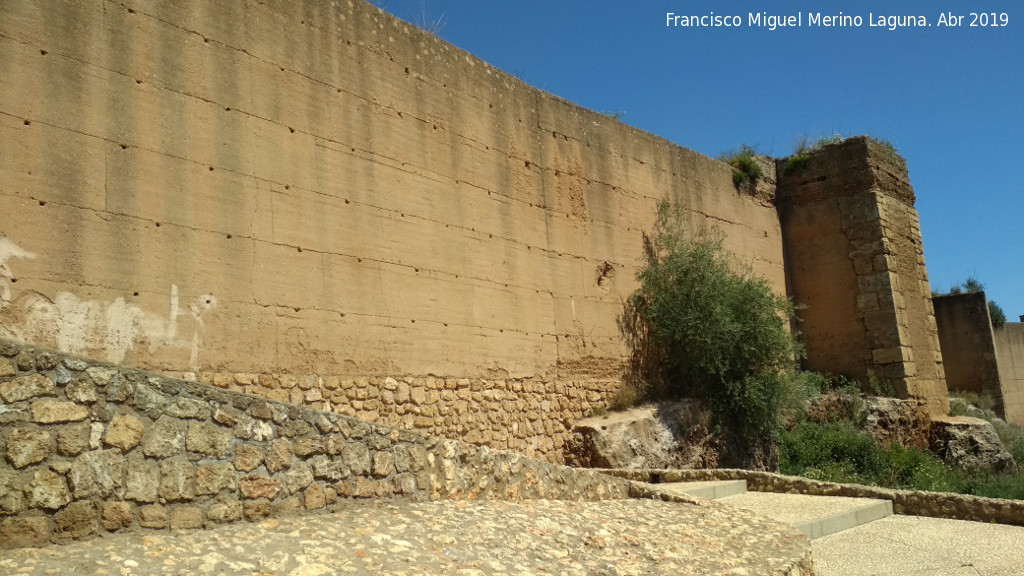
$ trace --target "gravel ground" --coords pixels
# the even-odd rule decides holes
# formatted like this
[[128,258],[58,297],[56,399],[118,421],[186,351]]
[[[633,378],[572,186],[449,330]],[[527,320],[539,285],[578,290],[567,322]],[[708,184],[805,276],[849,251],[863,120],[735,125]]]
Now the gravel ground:
[[396,575],[451,574],[463,576],[552,574],[563,575],[638,575],[642,574],[771,575],[803,576],[810,573],[810,543],[793,528],[712,501],[692,504],[642,500],[575,502],[535,500],[531,501],[441,502],[418,503],[396,502],[350,503],[333,513],[272,519],[256,524],[234,524],[208,530],[171,532],[138,531],[37,549],[12,550],[0,552],[0,574],[23,575],[158,575],[162,574],[300,576],[392,574]]

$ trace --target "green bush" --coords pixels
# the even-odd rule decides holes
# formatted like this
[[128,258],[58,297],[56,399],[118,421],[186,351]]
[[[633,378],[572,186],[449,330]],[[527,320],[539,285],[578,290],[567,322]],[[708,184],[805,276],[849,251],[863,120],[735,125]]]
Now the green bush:
[[673,396],[704,396],[739,460],[750,467],[775,467],[774,447],[781,411],[794,390],[793,361],[801,352],[786,326],[793,315],[792,302],[774,293],[766,280],[755,276],[748,266],[741,265],[724,253],[721,236],[704,229],[689,234],[684,228],[682,209],[664,200],[659,206],[653,234],[644,238],[647,264],[637,275],[641,287],[628,298],[626,317],[633,333],[644,336],[637,343],[649,351],[640,355],[656,360],[654,380],[659,383],[648,391]]
[[744,144],[740,146],[739,151],[729,152],[721,155],[719,159],[730,165],[733,169],[732,181],[736,188],[747,187],[751,189],[755,188],[759,180],[764,177],[763,170],[754,158],[757,152],[754,148]]
[[934,455],[894,444],[884,447],[877,444],[873,437],[857,428],[850,422],[835,422],[824,424],[806,422],[781,434],[779,450],[780,469],[783,473],[804,476],[824,481],[869,484],[897,488],[952,492],[963,491],[965,484],[962,474],[949,468]]

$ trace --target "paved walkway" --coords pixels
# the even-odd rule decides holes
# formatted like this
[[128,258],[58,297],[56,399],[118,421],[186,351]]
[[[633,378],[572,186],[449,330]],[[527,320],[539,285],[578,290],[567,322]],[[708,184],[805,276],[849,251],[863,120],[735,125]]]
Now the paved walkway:
[[719,502],[743,508],[794,526],[811,536],[815,571],[818,576],[1021,576],[1024,572],[1024,527],[909,516],[892,516],[889,502],[870,499],[745,492],[745,481],[722,481],[663,484],[658,487],[677,493],[719,498]]
[[[732,494],[719,501],[694,504],[641,500],[590,502],[534,501],[506,502],[349,502],[334,513],[275,519],[256,524],[237,524],[204,531],[140,531],[36,549],[0,551],[0,575],[215,575],[284,576],[453,574],[461,576],[542,574],[608,576],[669,574],[742,575],[786,574],[808,549],[807,537],[764,516],[798,525],[817,513],[832,517],[849,507],[848,499],[756,493],[752,495]],[[817,576],[1018,576],[1024,573],[1024,527],[905,516],[887,516],[810,541]]]
[[819,576],[1019,576],[1024,574],[1024,527],[908,516],[892,516],[814,540],[811,544],[815,561],[815,573]]
[[34,575],[147,575],[151,574],[284,576],[453,574],[458,576],[547,574],[593,576],[674,574],[691,575],[747,575],[802,574],[789,568],[807,557],[808,540],[796,530],[748,512],[713,502],[690,504],[643,500],[622,500],[597,502],[528,501],[512,502],[352,503],[335,513],[276,519],[256,524],[237,524],[206,531],[162,532],[142,531],[56,546],[0,552],[0,574]]

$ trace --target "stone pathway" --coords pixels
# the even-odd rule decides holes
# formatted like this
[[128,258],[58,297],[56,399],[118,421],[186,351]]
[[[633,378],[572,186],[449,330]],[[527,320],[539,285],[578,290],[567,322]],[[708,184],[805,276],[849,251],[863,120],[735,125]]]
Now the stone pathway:
[[187,575],[305,576],[390,574],[519,575],[541,574],[611,576],[667,574],[804,576],[809,574],[809,540],[793,529],[748,512],[712,502],[690,504],[643,500],[576,502],[534,500],[511,502],[351,502],[334,513],[273,519],[256,524],[236,524],[203,531],[150,532],[139,531],[68,544],[0,552],[0,575]]

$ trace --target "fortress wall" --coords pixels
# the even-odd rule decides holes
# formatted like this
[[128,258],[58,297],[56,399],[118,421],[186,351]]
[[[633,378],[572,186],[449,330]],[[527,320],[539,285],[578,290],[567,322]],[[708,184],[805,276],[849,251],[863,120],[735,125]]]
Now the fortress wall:
[[6,5],[0,15],[0,300],[0,335],[117,363],[191,377],[225,388],[557,459],[567,426],[599,406],[618,388],[624,349],[615,320],[640,262],[641,232],[652,225],[656,201],[666,196],[686,203],[695,224],[714,224],[726,232],[726,245],[783,291],[782,234],[770,197],[737,194],[728,166],[535,89],[364,2],[256,0],[144,2],[29,0]]
[[986,297],[982,292],[938,296],[933,299],[943,356],[947,385],[949,390],[991,395],[1002,412],[999,374],[992,329]]
[[985,394],[992,398],[996,412],[1009,423],[1024,426],[1024,324],[1009,322],[995,330],[991,323],[987,299],[984,292],[938,296],[934,299],[937,322],[949,390]]
[[785,240],[788,282],[796,304],[802,307],[797,314],[807,348],[807,368],[850,376],[864,383],[874,380],[891,385],[898,396],[916,398],[927,404],[931,414],[948,414],[948,401],[937,329],[929,291],[914,197],[903,159],[864,136],[811,153],[802,163],[779,161],[778,196]]

